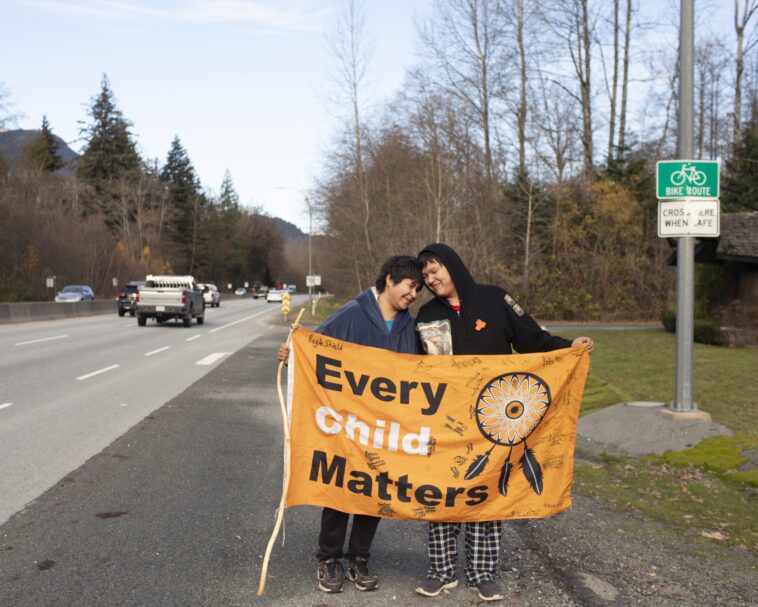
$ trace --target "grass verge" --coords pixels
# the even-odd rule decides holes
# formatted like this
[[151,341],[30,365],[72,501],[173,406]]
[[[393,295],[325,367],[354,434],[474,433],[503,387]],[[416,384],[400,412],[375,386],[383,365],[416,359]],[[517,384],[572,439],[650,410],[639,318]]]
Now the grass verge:
[[622,458],[605,455],[600,464],[576,464],[573,489],[580,494],[591,497],[603,497],[615,508],[630,507],[656,519],[688,531],[704,540],[718,541],[752,550],[758,550],[758,518],[755,511],[758,498],[754,492],[717,474],[696,466],[677,467],[656,458]]
[[[306,309],[300,323],[309,328],[320,325],[323,321],[340,308],[345,303],[337,300],[334,296],[327,296],[316,299],[315,314],[313,312],[314,308],[307,303],[300,307]],[[295,308],[293,313],[290,314],[292,319],[296,318],[300,308]]]
[[[693,393],[699,408],[710,413],[714,421],[726,426],[736,432],[735,436],[710,438],[690,449],[647,458],[620,458],[605,456],[601,465],[576,465],[574,490],[586,495],[604,495],[612,504],[636,509],[652,517],[689,530],[707,540],[721,541],[758,551],[758,470],[739,470],[748,460],[747,452],[758,448],[758,385],[753,378],[758,364],[758,350],[732,349],[694,343]],[[583,401],[583,414],[617,403],[631,400],[669,402],[675,392],[676,337],[660,328],[623,331],[582,331],[594,338],[596,345]]]
[[[584,412],[628,400],[671,402],[675,389],[675,367],[676,347],[675,336],[661,328],[623,331],[582,331],[595,340],[596,346],[591,358],[591,365]],[[758,384],[755,380],[755,371],[758,367],[758,349],[735,349],[699,344],[694,344],[693,394],[699,408],[711,414],[713,420],[735,430],[743,431],[749,438],[758,440]],[[575,338],[578,334],[565,337]]]

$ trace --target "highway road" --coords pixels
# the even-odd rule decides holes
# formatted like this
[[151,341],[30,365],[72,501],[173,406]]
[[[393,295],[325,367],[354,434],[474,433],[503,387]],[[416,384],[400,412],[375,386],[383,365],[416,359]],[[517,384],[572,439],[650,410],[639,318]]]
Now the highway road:
[[134,317],[118,318],[117,313],[91,317],[0,326],[0,516],[0,524],[126,432],[130,428],[204,376],[215,366],[248,343],[271,330],[270,320],[278,318],[280,306],[263,301],[231,296],[225,298],[219,308],[206,308],[206,323],[185,328],[177,321],[159,325],[150,321],[146,327],[139,327]]
[[[2,499],[9,476],[17,486],[26,474],[37,475],[55,467],[62,477],[40,496],[44,483],[31,493],[33,501],[0,525],[0,607],[239,607],[368,606],[373,607],[474,606],[482,604],[464,585],[437,599],[423,598],[412,591],[426,570],[426,526],[419,522],[383,519],[372,549],[372,568],[382,577],[379,592],[359,592],[348,583],[341,595],[325,595],[315,590],[316,545],[320,508],[288,508],[281,540],[274,546],[265,597],[256,596],[263,555],[272,529],[282,483],[282,425],[275,388],[276,348],[286,335],[286,325],[274,321],[278,308],[248,301],[223,303],[219,310],[209,310],[207,326],[137,328],[134,319],[105,318],[0,328],[2,397],[13,404],[0,411],[1,488]],[[499,571],[508,596],[503,605],[523,607],[709,607],[716,605],[755,607],[758,595],[755,556],[749,551],[711,542],[682,528],[646,518],[638,511],[599,497],[574,496],[574,507],[552,519],[506,523]],[[28,392],[5,380],[9,370],[19,374],[36,361],[38,377],[27,373]],[[66,357],[58,342],[84,339],[87,333],[91,343],[103,342],[94,358],[70,341]],[[69,472],[82,441],[94,455]],[[131,424],[118,438],[100,437],[102,449],[88,435],[108,425],[112,437]],[[143,404],[148,395],[178,393],[162,406]],[[205,357],[239,349],[210,365],[198,365]],[[73,416],[90,429],[84,431],[66,419]],[[601,466],[601,459],[585,461],[582,465]],[[96,375],[89,374],[116,364],[120,366]],[[96,335],[110,329],[113,339]],[[39,348],[32,356],[24,348]],[[46,342],[14,344],[52,338]]]

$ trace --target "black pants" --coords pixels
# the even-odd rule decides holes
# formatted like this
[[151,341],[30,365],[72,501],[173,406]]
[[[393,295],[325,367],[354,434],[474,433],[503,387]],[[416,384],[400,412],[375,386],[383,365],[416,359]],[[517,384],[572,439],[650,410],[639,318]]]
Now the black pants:
[[380,518],[364,515],[353,515],[353,521],[349,540],[347,553],[342,553],[350,514],[341,512],[330,508],[324,508],[322,512],[321,526],[319,537],[319,551],[317,555],[319,560],[334,558],[360,556],[368,559],[370,555],[370,549]]

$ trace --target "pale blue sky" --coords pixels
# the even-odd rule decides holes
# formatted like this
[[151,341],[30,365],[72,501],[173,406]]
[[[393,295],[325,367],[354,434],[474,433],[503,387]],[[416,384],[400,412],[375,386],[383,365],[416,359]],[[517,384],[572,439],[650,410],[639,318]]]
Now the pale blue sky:
[[[328,95],[332,58],[327,49],[324,33],[334,26],[342,0],[0,0],[0,80],[9,90],[14,107],[25,115],[18,121],[19,128],[38,128],[45,113],[54,131],[79,151],[79,121],[86,119],[86,104],[98,91],[103,71],[108,74],[120,108],[131,123],[143,156],[163,162],[174,135],[179,135],[205,187],[217,192],[228,167],[244,205],[258,205],[269,214],[279,216],[307,230],[309,221],[302,196],[291,188],[310,189],[325,166],[324,153],[342,126]],[[378,107],[401,87],[407,69],[414,65],[416,37],[413,18],[426,19],[433,0],[365,0],[368,35],[374,46],[366,94],[369,107]],[[649,48],[676,44],[677,0],[655,3],[645,0],[641,3]],[[729,0],[699,0],[697,38],[716,28],[732,49],[732,5]],[[632,86],[632,104],[638,105],[647,86]],[[645,70],[637,64],[638,76],[646,81]]]
[[[131,123],[143,155],[163,162],[174,134],[179,135],[204,185],[217,191],[228,167],[244,205],[254,204],[307,230],[308,218],[301,195],[278,187],[308,189],[323,167],[323,153],[339,126],[337,117],[328,111],[330,57],[325,42],[325,31],[334,26],[339,0],[12,0],[0,0],[0,21],[4,33],[0,38],[0,81],[6,85],[15,108],[25,115],[16,124],[22,128],[38,128],[45,113],[54,131],[79,151],[78,122],[86,119],[86,103],[98,92],[102,72],[107,73],[120,108]],[[374,46],[369,100],[379,101],[397,90],[414,59],[414,16],[428,12],[431,0],[367,0],[367,29]]]

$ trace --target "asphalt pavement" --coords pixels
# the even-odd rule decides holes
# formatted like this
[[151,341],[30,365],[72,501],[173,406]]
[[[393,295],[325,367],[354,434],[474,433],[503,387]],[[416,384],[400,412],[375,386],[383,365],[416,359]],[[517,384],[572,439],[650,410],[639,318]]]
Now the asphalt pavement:
[[[199,381],[139,423],[0,527],[0,607],[94,606],[300,606],[480,605],[475,593],[462,587],[433,600],[414,594],[413,587],[425,574],[425,525],[406,521],[382,520],[375,543],[371,566],[382,578],[377,592],[361,593],[349,585],[341,595],[326,595],[315,590],[315,555],[319,508],[300,507],[287,511],[283,539],[274,546],[265,597],[256,597],[262,559],[273,525],[281,489],[282,459],[281,421],[275,387],[275,348],[285,335],[286,327],[276,327],[233,355]],[[674,527],[663,525],[633,512],[613,510],[600,501],[577,497],[571,510],[548,520],[507,523],[503,536],[502,579],[509,595],[503,604],[523,606],[626,605],[662,606],[758,605],[758,559],[748,551],[730,549]]]

